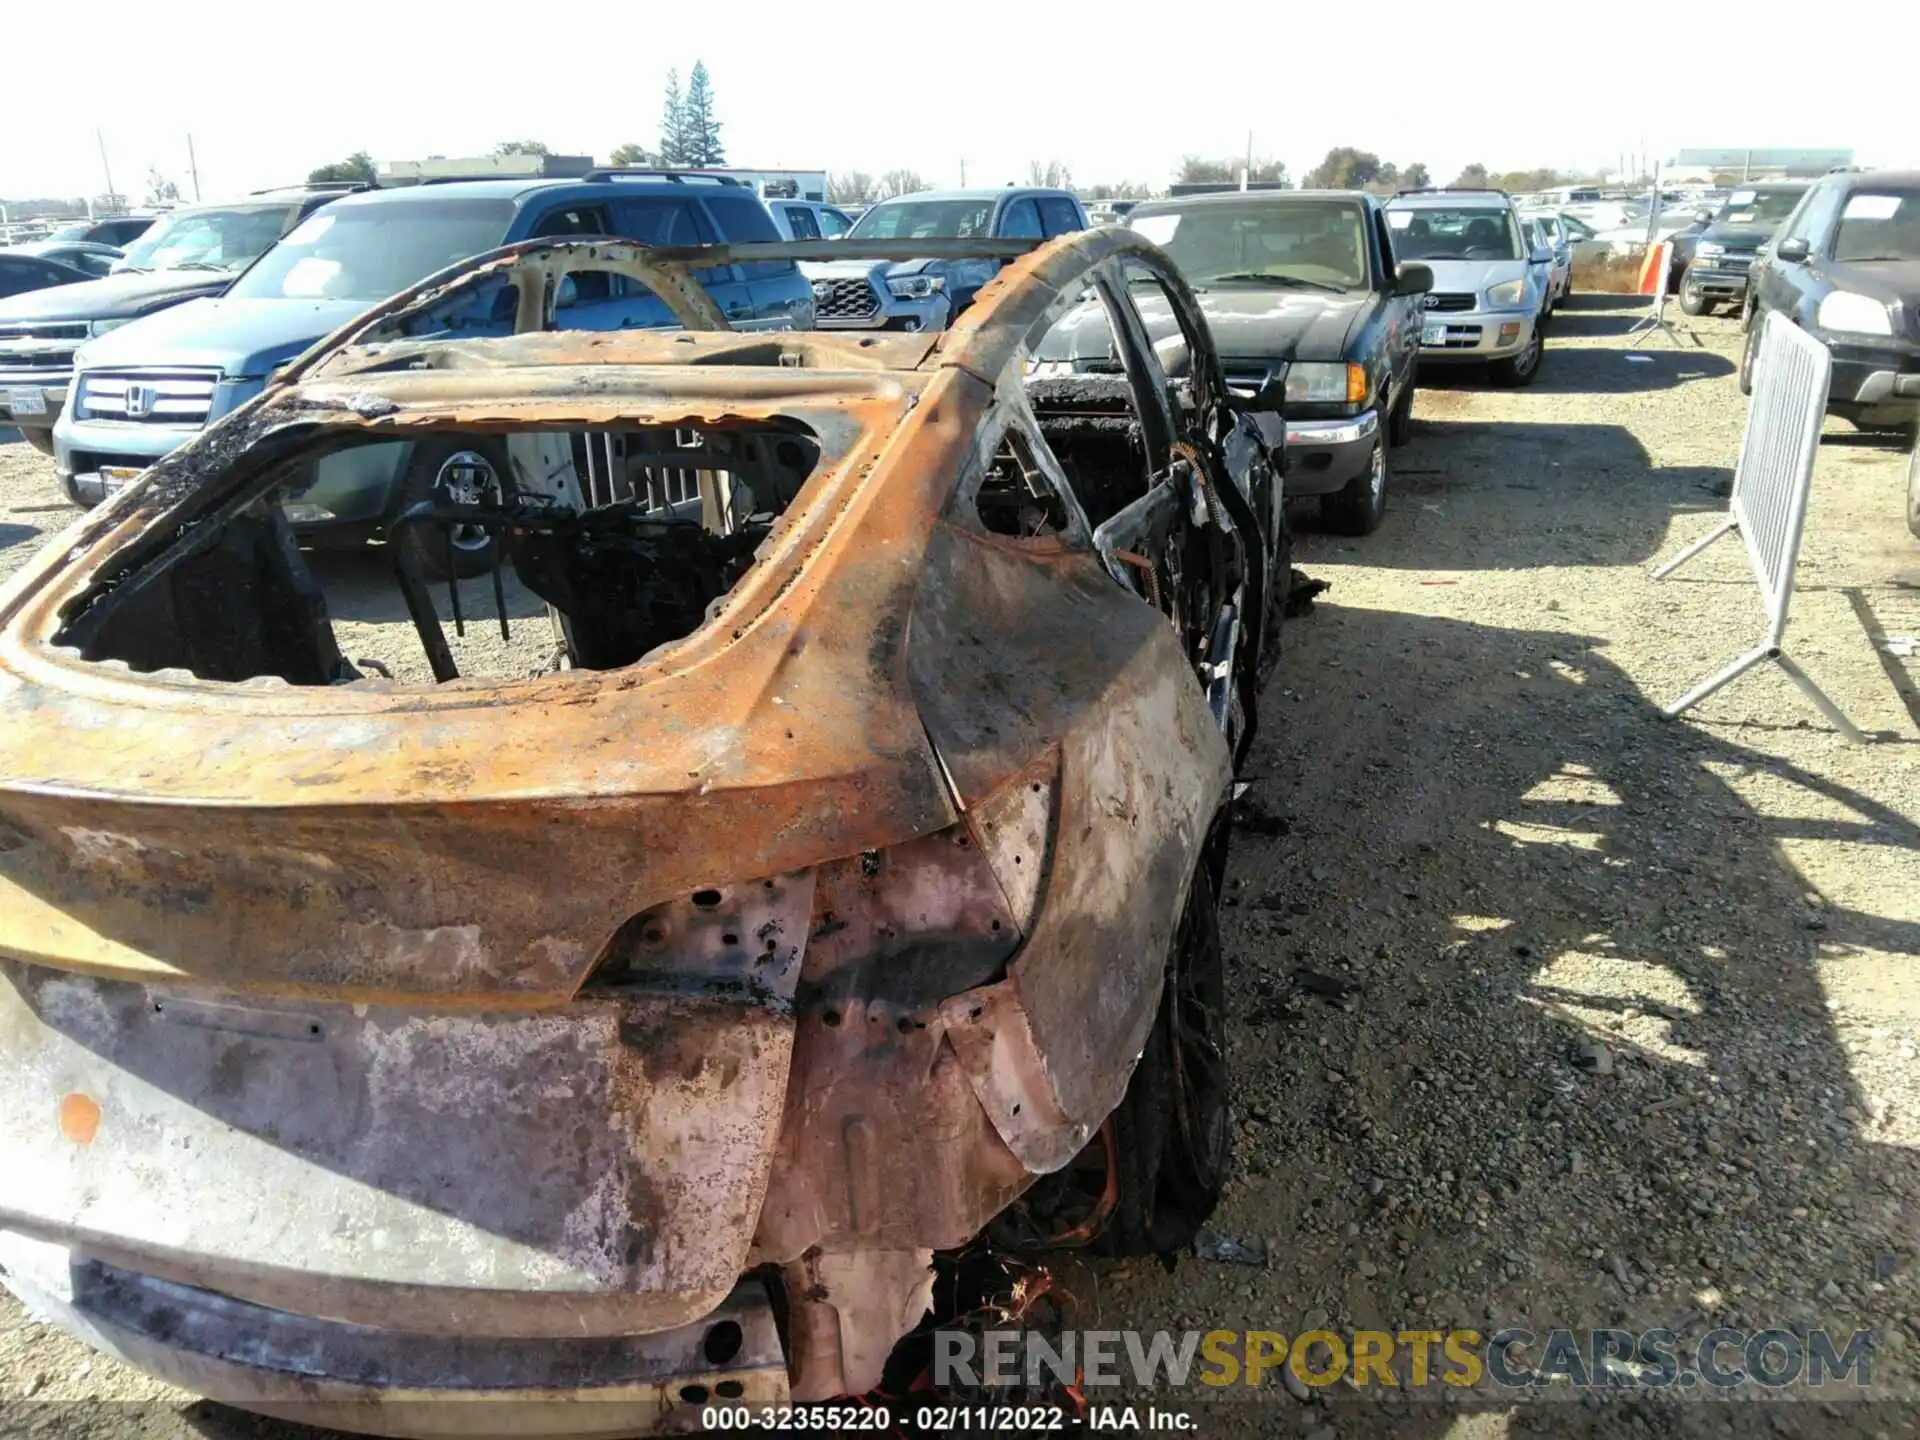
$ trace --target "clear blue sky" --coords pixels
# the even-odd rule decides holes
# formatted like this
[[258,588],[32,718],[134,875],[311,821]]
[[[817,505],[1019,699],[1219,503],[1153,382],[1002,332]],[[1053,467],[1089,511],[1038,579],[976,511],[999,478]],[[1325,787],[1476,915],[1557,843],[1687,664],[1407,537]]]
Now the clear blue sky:
[[[73,29],[46,33],[7,64],[7,112],[37,118],[0,151],[0,197],[93,193],[104,188],[93,127],[102,128],[117,188],[138,200],[152,166],[189,189],[186,134],[193,134],[206,199],[300,178],[312,167],[365,148],[378,160],[481,153],[507,138],[537,138],[558,151],[604,156],[621,141],[655,142],[666,68],[707,62],[731,164],[875,171],[908,166],[937,183],[991,183],[1024,177],[1029,160],[1062,159],[1077,181],[1166,181],[1182,154],[1239,155],[1248,139],[1299,174],[1335,144],[1354,144],[1401,164],[1422,160],[1440,181],[1475,159],[1494,169],[1612,167],[1621,153],[1643,148],[1658,158],[1684,146],[1854,146],[1863,162],[1920,164],[1920,120],[1906,75],[1920,49],[1920,0],[1858,0],[1845,6],[1841,33],[1822,39],[1817,11],[1742,11],[1734,29],[1780,60],[1763,68],[1688,41],[1689,7],[1643,7],[1645,40],[1630,34],[1633,7],[1614,5],[1620,32],[1606,35],[1596,7],[1566,3],[1062,7],[988,0],[929,10],[901,4],[556,7],[429,0],[347,0],[183,12],[146,1],[85,0]],[[1792,27],[1798,49],[1784,51],[1769,26]],[[1701,19],[1721,42],[1733,33],[1702,9]]]

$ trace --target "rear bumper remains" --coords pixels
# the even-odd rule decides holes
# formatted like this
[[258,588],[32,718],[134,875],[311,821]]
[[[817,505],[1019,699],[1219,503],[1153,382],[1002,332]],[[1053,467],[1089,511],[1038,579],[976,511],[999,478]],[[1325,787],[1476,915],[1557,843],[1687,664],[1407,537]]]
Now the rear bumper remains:
[[0,1231],[0,1257],[10,1287],[32,1311],[121,1360],[211,1399],[290,1420],[372,1434],[419,1436],[545,1435],[593,1438],[703,1430],[703,1406],[774,1406],[789,1398],[785,1361],[768,1295],[759,1281],[745,1281],[700,1322],[658,1333],[583,1338],[499,1339],[378,1329],[293,1314],[112,1266],[68,1249]]

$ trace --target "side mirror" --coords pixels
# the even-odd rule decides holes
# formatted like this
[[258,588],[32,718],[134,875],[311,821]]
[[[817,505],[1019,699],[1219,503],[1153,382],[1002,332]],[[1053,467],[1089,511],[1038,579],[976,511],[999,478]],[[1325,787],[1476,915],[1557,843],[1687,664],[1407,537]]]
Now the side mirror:
[[1775,248],[1775,257],[1782,261],[1792,263],[1806,262],[1810,255],[1810,245],[1804,238],[1795,237],[1781,240]]
[[1533,249],[1530,254],[1530,264],[1545,264],[1550,265],[1553,261],[1554,257],[1551,249],[1542,247]]
[[1695,219],[1703,224],[1712,222],[1716,212],[1712,207],[1699,207],[1694,212]]
[[1423,294],[1433,290],[1434,277],[1430,266],[1421,262],[1409,261],[1398,264],[1392,293],[1403,296]]

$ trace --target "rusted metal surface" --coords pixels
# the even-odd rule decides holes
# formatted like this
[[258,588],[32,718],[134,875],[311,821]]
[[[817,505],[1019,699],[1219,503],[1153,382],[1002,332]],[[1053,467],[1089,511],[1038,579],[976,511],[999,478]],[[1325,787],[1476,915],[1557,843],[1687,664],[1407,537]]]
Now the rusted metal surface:
[[183,1388],[231,1404],[311,1425],[394,1436],[630,1437],[637,1434],[702,1432],[702,1404],[715,1399],[756,1409],[789,1400],[787,1364],[764,1285],[746,1280],[696,1324],[647,1335],[564,1339],[548,1347],[486,1347],[459,1336],[365,1329],[251,1305],[243,1301],[121,1270],[69,1250],[0,1233],[0,1258],[12,1287],[36,1310],[97,1348]]
[[[0,1226],[237,1302],[425,1335],[546,1338],[674,1332],[723,1304],[748,1264],[781,1264],[793,1291],[793,1393],[809,1398],[870,1386],[887,1349],[924,1309],[928,1253],[964,1242],[1039,1175],[1064,1165],[1119,1101],[1159,999],[1165,953],[1206,826],[1228,786],[1229,750],[1168,618],[1113,580],[1072,505],[1065,537],[987,533],[970,501],[1004,431],[1035,424],[1019,376],[1032,337],[1082,298],[1094,268],[1159,252],[1128,232],[1094,231],[1014,258],[940,337],[731,334],[689,270],[782,247],[667,252],[595,243],[518,246],[396,296],[281,372],[265,393],[86,518],[0,592],[0,956],[0,1075],[17,1101],[0,1127]],[[705,624],[627,667],[431,686],[210,681],[179,668],[136,673],[98,641],[109,618],[236,516],[256,513],[285,468],[351,440],[630,425],[720,427],[780,423],[810,435],[820,461]],[[546,331],[559,276],[597,267],[643,279],[693,328],[683,333]],[[518,335],[496,339],[410,338],[411,320],[482,279],[519,284]]]

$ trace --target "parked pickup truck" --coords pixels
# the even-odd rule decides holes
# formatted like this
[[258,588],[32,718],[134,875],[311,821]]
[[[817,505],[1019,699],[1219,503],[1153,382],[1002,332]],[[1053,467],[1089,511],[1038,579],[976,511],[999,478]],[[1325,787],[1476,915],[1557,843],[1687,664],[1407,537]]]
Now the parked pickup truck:
[[[1287,497],[1318,496],[1322,518],[1341,533],[1368,534],[1382,521],[1388,492],[1388,447],[1408,439],[1421,333],[1421,300],[1433,282],[1427,264],[1394,262],[1382,204],[1370,194],[1344,191],[1221,192],[1139,204],[1127,217],[1127,227],[1162,246],[1195,293],[1219,351],[1226,382],[1277,453],[1284,444],[1284,491]],[[1112,341],[1096,305],[1081,308],[1081,326],[1058,325],[1035,358],[1036,365],[1092,374],[1111,368]],[[1185,371],[1184,345],[1167,302],[1151,293],[1137,302],[1165,366],[1176,375]]]
[[[446,267],[525,239],[616,237],[665,246],[780,240],[762,201],[732,177],[696,172],[608,171],[577,179],[497,179],[379,190],[340,199],[290,234],[219,299],[194,301],[88,343],[80,353],[72,398],[54,431],[58,472],[72,499],[91,506],[261,392],[271,372],[370,306]],[[352,539],[372,536],[409,504],[440,494],[471,504],[495,503],[514,488],[509,463],[497,436],[446,436],[397,441],[327,456],[286,508],[296,530]],[[694,274],[734,329],[811,329],[813,298],[792,260],[753,260],[705,268]],[[583,271],[564,277],[557,299],[562,328],[605,331],[676,326],[672,310],[658,297],[606,272]],[[498,546],[493,532],[470,527],[416,557],[428,576],[479,573],[491,566]],[[475,336],[510,332],[513,300],[503,292],[504,309],[452,317]]]
[[[947,260],[924,259],[905,261],[846,260],[803,265],[812,287],[819,329],[886,329],[912,331],[944,329],[1000,267],[994,259]],[[1049,238],[1089,227],[1086,212],[1077,198],[1063,189],[1013,188],[931,191],[884,200],[864,212],[849,233],[850,240],[903,241],[918,239]]]
[[52,432],[68,393],[75,351],[81,344],[162,309],[224,291],[243,270],[316,208],[360,185],[342,183],[261,191],[238,202],[178,209],[141,230],[108,276],[0,301],[0,421],[14,424],[29,442],[46,453],[53,454]]

